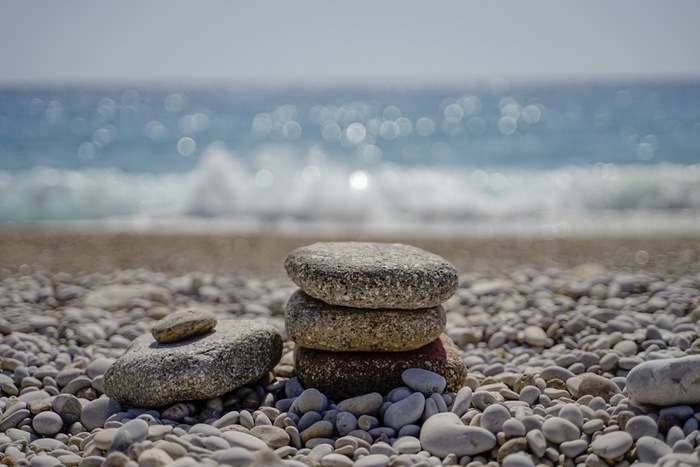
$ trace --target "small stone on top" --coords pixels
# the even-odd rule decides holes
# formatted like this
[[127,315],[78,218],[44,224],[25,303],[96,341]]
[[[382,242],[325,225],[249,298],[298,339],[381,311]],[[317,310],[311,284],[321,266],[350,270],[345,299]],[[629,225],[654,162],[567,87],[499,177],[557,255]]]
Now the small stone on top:
[[434,307],[446,301],[455,293],[458,283],[458,277],[455,268],[443,258],[416,247],[397,243],[347,242],[321,242],[293,250],[286,259],[285,266],[288,275],[302,290],[313,297],[332,305],[362,308],[418,309]]
[[192,308],[168,315],[157,322],[153,327],[151,331],[155,340],[161,343],[168,343],[179,342],[198,335],[206,333],[214,329],[217,323],[217,318],[211,311],[199,308]]

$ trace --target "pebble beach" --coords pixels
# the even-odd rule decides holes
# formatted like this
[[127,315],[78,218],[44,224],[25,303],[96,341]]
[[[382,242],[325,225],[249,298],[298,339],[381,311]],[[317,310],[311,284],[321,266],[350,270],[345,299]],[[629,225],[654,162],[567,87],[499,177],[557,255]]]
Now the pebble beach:
[[[422,248],[450,260],[458,272],[458,291],[445,302],[446,334],[456,344],[468,373],[461,388],[448,392],[433,372],[406,371],[401,384],[389,391],[336,400],[299,382],[294,365],[294,343],[285,332],[286,301],[299,289],[284,273],[284,259],[291,250],[323,238],[311,236],[90,232],[55,229],[5,230],[0,232],[0,464],[24,466],[133,466],[258,465],[319,466],[488,465],[521,466],[700,465],[700,240],[688,237],[528,238],[371,238],[375,241],[398,241]],[[213,398],[172,402],[160,407],[125,406],[105,395],[105,375],[136,338],[150,334],[154,325],[175,312],[194,308],[207,310],[218,320],[255,320],[275,328],[282,337],[281,359],[260,379]]]

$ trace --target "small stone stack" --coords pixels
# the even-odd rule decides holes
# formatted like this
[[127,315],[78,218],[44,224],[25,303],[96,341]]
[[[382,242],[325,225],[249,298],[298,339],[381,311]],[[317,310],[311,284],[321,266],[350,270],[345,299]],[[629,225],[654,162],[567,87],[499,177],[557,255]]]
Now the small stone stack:
[[442,375],[446,380],[446,391],[456,391],[463,386],[466,371],[458,348],[444,332],[446,319],[442,304],[456,292],[458,280],[455,268],[441,257],[410,245],[361,242],[326,242],[299,248],[288,255],[285,265],[288,275],[300,289],[292,295],[287,306],[285,320],[288,337],[296,343],[295,362],[297,375],[304,386],[316,388],[336,401],[372,392],[385,393],[403,384],[401,376],[407,368],[421,368]]

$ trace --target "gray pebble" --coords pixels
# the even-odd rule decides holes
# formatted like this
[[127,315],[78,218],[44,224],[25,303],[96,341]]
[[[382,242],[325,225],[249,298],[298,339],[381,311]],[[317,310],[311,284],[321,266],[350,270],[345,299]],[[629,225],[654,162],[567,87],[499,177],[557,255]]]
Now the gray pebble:
[[615,432],[607,433],[600,436],[593,440],[591,447],[592,452],[605,459],[612,460],[616,460],[625,454],[631,447],[633,443],[632,436],[623,431],[617,431]]
[[480,421],[480,426],[485,429],[495,434],[501,431],[505,422],[511,418],[510,413],[507,408],[500,404],[492,404],[484,409]]
[[420,419],[425,407],[425,397],[421,392],[416,392],[406,398],[394,403],[388,407],[384,415],[384,424],[388,427],[392,428],[397,431],[402,427],[415,422]]
[[347,399],[346,399],[337,404],[338,411],[344,412],[349,412],[358,417],[365,414],[373,414],[379,409],[383,401],[381,394],[375,392]]
[[510,454],[503,459],[502,463],[502,467],[534,467],[535,465],[532,459],[527,455],[523,453],[513,453],[515,454]]
[[539,399],[541,392],[539,388],[535,386],[525,386],[521,391],[519,396],[519,400],[527,403],[528,405],[533,406]]
[[90,431],[103,427],[106,420],[111,416],[122,411],[122,406],[116,400],[106,397],[102,397],[86,403],[81,412],[80,421],[85,428]]
[[423,448],[438,457],[444,457],[451,453],[460,456],[473,455],[488,451],[497,445],[496,436],[484,428],[464,425],[457,415],[450,412],[436,414],[425,422],[421,431],[420,441]]
[[444,377],[434,372],[419,368],[409,368],[402,373],[401,378],[406,385],[407,386],[415,391],[422,392],[426,397],[433,393],[443,393],[447,383]]
[[60,416],[60,415],[52,411],[47,411],[37,414],[32,421],[32,426],[37,433],[43,436],[53,436],[60,432],[64,424],[64,422]]
[[632,436],[635,441],[645,436],[654,437],[658,434],[658,427],[655,421],[650,417],[643,415],[637,415],[628,420],[625,426],[625,431]]
[[473,394],[473,390],[469,387],[466,386],[459,389],[457,393],[450,409],[451,412],[456,414],[458,417],[462,417],[468,410],[472,400]]
[[387,467],[390,461],[390,457],[384,454],[379,453],[375,453],[362,457],[355,461],[354,467]]
[[111,451],[119,451],[126,454],[130,446],[134,444],[139,443],[145,440],[148,434],[149,427],[148,423],[140,419],[135,419],[127,422],[115,432],[110,448]]
[[296,406],[300,413],[305,413],[310,411],[319,412],[319,413],[325,410],[328,401],[326,396],[315,388],[310,388],[303,391],[296,400]]
[[637,456],[639,461],[655,465],[660,458],[672,452],[672,448],[667,445],[662,441],[655,437],[647,436],[643,436],[636,441]]
[[559,444],[565,441],[570,441],[579,438],[580,434],[579,428],[568,420],[557,417],[553,417],[546,420],[545,421],[542,426],[542,431],[547,440],[551,441],[552,443]]
[[588,449],[588,442],[583,439],[575,439],[577,440],[565,441],[559,445],[559,451],[567,457],[574,458],[583,453]]

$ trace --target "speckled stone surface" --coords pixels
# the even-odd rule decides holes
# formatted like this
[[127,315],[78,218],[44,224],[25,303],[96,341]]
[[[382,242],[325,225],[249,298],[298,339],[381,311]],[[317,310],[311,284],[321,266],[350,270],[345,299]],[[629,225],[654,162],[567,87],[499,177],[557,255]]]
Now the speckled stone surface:
[[301,290],[297,290],[288,301],[285,318],[287,334],[295,343],[303,347],[320,350],[339,351],[377,351],[398,352],[418,349],[435,340],[444,330],[446,323],[445,311],[441,305],[432,308],[412,310],[380,309],[368,309],[334,306],[313,298]]
[[153,336],[158,342],[165,343],[177,342],[194,336],[206,333],[214,329],[217,323],[217,318],[211,311],[200,308],[192,308],[185,310],[179,311],[166,316],[160,320],[152,327],[151,332]]
[[134,340],[123,356],[116,360],[104,376],[103,386],[105,394],[126,406],[141,407],[158,407],[174,402],[214,398],[258,379],[270,371],[280,359],[282,354],[282,338],[275,327],[260,321],[246,320],[221,320],[213,332],[170,344],[156,342],[151,334],[144,334]]
[[314,387],[336,402],[352,397],[374,392],[384,395],[393,389],[404,385],[400,375],[408,368],[422,368],[442,375],[447,381],[446,391],[456,392],[463,386],[467,373],[460,351],[448,336],[443,333],[440,337],[428,345],[412,351],[402,352],[333,352],[297,347],[294,354],[297,376],[306,388]]
[[437,306],[451,297],[457,289],[458,277],[455,268],[447,261],[439,256],[409,245],[365,242],[321,242],[294,250],[286,257],[285,268],[290,278],[309,295],[332,305],[367,308],[417,309]]

